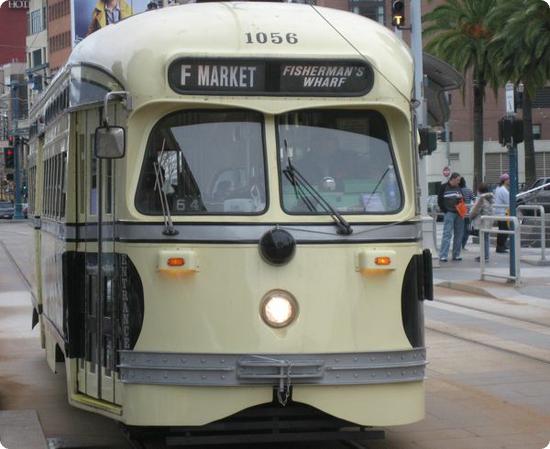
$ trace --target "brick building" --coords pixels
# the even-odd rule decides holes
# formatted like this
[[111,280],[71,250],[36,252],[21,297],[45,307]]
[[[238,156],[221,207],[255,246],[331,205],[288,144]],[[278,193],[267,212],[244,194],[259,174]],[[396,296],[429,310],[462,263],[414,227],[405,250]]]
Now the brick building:
[[71,0],[47,0],[47,15],[48,55],[48,59],[51,72],[54,73],[65,63],[71,53],[72,47],[71,16]]
[[0,65],[6,64],[12,62],[25,62],[25,57],[26,20],[28,4],[28,1],[8,1],[2,3],[0,7]]

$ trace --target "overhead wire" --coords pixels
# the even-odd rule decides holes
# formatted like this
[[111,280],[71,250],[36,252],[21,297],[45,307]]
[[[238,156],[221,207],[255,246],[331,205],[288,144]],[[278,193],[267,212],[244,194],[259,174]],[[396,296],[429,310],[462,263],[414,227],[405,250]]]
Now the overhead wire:
[[408,104],[411,104],[411,101],[408,95],[404,94],[383,72],[378,69],[375,65],[371,64],[367,57],[344,35],[328,18],[320,12],[314,4],[310,4],[314,11],[336,32],[350,47],[354,49],[357,54],[364,60],[383,78],[403,97]]

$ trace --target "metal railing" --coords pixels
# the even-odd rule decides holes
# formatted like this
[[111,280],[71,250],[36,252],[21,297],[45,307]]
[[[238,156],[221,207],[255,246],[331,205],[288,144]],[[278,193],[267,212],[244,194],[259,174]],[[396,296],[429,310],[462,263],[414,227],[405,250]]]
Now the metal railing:
[[518,218],[524,218],[525,216],[523,213],[524,210],[528,210],[536,212],[540,212],[538,216],[528,216],[529,219],[537,220],[540,222],[540,226],[534,225],[529,225],[522,222],[520,226],[520,240],[521,238],[521,231],[526,228],[540,227],[540,237],[541,257],[541,261],[546,261],[545,251],[546,243],[546,223],[545,211],[544,206],[540,205],[521,205],[517,207]]
[[435,212],[431,214],[431,215],[433,219],[432,222],[433,246],[434,248],[438,253],[440,248],[439,249],[437,234],[437,220],[438,216],[442,215],[444,215],[438,212]]
[[[502,278],[512,280],[514,281],[516,286],[521,286],[520,265],[520,253],[521,249],[520,238],[520,227],[519,218],[511,216],[481,216],[481,226],[479,230],[480,252],[480,270],[481,280],[485,280],[486,275],[487,276]],[[515,275],[503,275],[495,273],[488,273],[485,269],[485,234],[501,234],[514,236],[514,257]],[[492,228],[494,222],[505,222],[513,224],[513,230],[503,230]],[[489,226],[487,228],[486,226],[488,222]],[[512,258],[512,252],[509,257]]]
[[522,192],[516,195],[516,199],[520,199],[533,193],[544,189],[548,187],[550,187],[550,183],[545,183],[547,184],[544,184],[535,188]]

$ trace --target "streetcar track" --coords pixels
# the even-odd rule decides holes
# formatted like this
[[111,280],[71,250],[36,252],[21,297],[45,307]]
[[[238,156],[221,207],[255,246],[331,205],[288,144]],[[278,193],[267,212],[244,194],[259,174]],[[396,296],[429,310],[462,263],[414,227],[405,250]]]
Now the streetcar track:
[[32,286],[28,280],[13,256],[6,245],[3,240],[0,240],[0,246],[2,247],[8,258],[15,268],[20,278],[24,283],[27,287],[30,293],[32,294]]
[[440,330],[425,324],[425,328],[430,330],[430,331],[456,338],[457,339],[482,346],[510,354],[517,355],[532,360],[546,364],[550,364],[548,360],[510,349],[504,348],[503,347],[462,336],[456,334],[452,332]]
[[490,315],[496,316],[509,319],[520,322],[537,325],[544,327],[550,327],[549,323],[544,323],[534,320],[518,318],[511,315],[506,314],[497,312],[490,311],[483,309],[475,307],[467,306],[449,301],[447,301],[436,298],[434,302],[453,306],[483,313]]

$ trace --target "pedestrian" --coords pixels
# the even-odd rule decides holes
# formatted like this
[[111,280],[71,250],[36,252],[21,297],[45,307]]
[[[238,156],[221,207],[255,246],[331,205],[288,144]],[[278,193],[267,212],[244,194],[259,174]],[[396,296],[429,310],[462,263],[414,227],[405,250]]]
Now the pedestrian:
[[464,227],[464,222],[463,217],[465,216],[463,195],[459,185],[461,177],[459,173],[452,173],[447,183],[442,185],[438,196],[438,205],[441,211],[444,212],[444,226],[439,258],[441,262],[447,262],[451,239],[453,237],[452,258],[455,261],[463,260],[460,255],[462,246],[462,239]]
[[[490,216],[494,214],[493,207],[494,201],[494,197],[493,193],[489,191],[487,184],[481,183],[478,187],[478,193],[476,201],[471,210],[469,216],[472,222],[473,229],[479,234],[479,230],[483,224],[481,218],[483,216]],[[484,255],[485,261],[489,260],[489,233],[484,233]],[[492,223],[485,222],[484,224],[488,227],[492,227]],[[480,257],[476,257],[476,261],[480,261]]]
[[[461,177],[460,183],[459,185],[462,191],[464,201],[469,210],[471,206],[473,198],[473,192],[466,184],[465,178]],[[464,218],[464,229],[462,243],[462,250],[466,250],[466,246],[470,233],[470,228],[471,222],[470,218],[467,214]]]
[[[504,216],[509,215],[509,204],[510,200],[509,195],[509,189],[510,179],[509,174],[505,173],[500,176],[500,185],[496,188],[494,196],[495,201],[494,205],[495,215],[500,216]],[[506,253],[507,249],[506,242],[507,244],[508,234],[498,234],[497,237],[496,253]],[[498,221],[498,230],[509,230],[508,225],[506,221]]]

